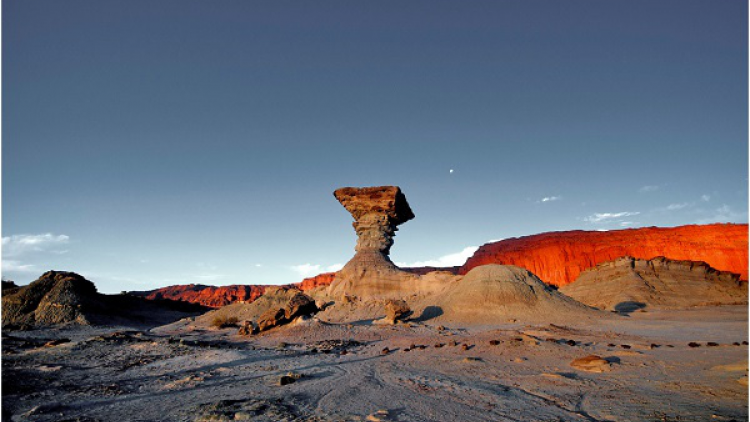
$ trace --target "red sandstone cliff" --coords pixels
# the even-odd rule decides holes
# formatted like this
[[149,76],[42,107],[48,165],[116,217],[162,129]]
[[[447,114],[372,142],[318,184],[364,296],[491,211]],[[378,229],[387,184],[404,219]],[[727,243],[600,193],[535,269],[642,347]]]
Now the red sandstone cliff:
[[310,290],[320,286],[325,286],[329,285],[334,281],[336,272],[327,272],[329,273],[324,273],[311,277],[303,279],[303,281],[294,285],[302,291]]
[[748,224],[712,224],[708,225],[692,225],[669,228],[651,227],[601,232],[597,231],[577,231],[553,232],[505,240],[484,245],[460,268],[459,273],[464,274],[475,267],[493,263],[519,266],[527,269],[547,283],[562,286],[573,282],[583,270],[626,255],[641,259],[651,259],[658,256],[663,256],[673,260],[703,261],[718,270],[738,273],[744,281],[748,279]]
[[191,284],[189,285],[180,285],[170,286],[150,291],[142,292],[131,292],[131,294],[144,297],[147,299],[169,299],[200,304],[209,307],[218,308],[236,302],[252,302],[263,294],[267,286],[259,285],[239,285],[223,286],[219,287],[202,285]]

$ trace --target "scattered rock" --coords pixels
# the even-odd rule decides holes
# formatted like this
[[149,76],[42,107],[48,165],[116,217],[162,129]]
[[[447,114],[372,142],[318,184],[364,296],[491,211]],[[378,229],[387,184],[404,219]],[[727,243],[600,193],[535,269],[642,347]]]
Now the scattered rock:
[[386,355],[390,353],[390,349],[387,347],[386,347],[382,349],[380,353],[382,355]]
[[372,422],[382,422],[387,421],[389,416],[389,412],[386,410],[379,410],[374,413],[371,414],[366,417],[366,420]]
[[625,350],[631,349],[631,346],[627,344],[622,344],[619,346],[623,349],[627,349]]
[[565,343],[570,346],[576,346],[577,344],[577,342],[573,340],[567,340]]
[[405,301],[401,300],[388,299],[385,304],[385,308],[386,314],[385,320],[390,323],[394,324],[398,321],[403,321],[411,312],[411,311],[408,305]]
[[708,342],[705,344],[709,347],[715,347],[719,346],[719,344],[715,342]]
[[498,340],[490,340],[489,343],[490,345],[495,346],[500,344],[500,341]]
[[481,358],[477,357],[465,357],[463,360],[463,361],[468,362],[472,362],[481,361]]
[[49,341],[44,344],[44,347],[52,347],[70,342],[70,339],[64,338],[59,338],[61,339],[57,339]]
[[245,336],[257,334],[259,330],[258,326],[251,321],[244,321],[241,327],[239,329],[237,334]]
[[590,372],[602,372],[606,371],[610,369],[610,364],[608,361],[597,355],[590,355],[585,357],[579,358],[574,360],[570,363],[571,367],[582,370]]
[[289,300],[284,308],[269,309],[258,318],[257,326],[259,332],[266,331],[277,326],[286,324],[299,317],[316,313],[318,309],[314,301],[310,297],[303,293],[299,292]]
[[292,373],[294,372],[289,372],[289,373],[280,377],[279,381],[279,385],[282,386],[294,383],[301,378],[302,378],[302,374]]
[[696,342],[691,342],[687,344],[689,345],[688,346],[692,348],[696,348],[702,346],[698,343]]

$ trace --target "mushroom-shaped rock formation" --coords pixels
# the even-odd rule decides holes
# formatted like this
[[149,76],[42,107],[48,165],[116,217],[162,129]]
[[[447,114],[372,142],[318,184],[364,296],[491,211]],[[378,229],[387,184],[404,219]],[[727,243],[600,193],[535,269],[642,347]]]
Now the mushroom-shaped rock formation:
[[393,186],[359,188],[347,187],[336,190],[333,196],[352,214],[354,221],[353,226],[358,237],[355,255],[336,276],[336,280],[331,286],[331,293],[335,295],[346,294],[354,294],[361,297],[381,296],[398,289],[403,282],[417,280],[417,276],[399,269],[388,257],[398,225],[414,218],[414,214],[399,187]]

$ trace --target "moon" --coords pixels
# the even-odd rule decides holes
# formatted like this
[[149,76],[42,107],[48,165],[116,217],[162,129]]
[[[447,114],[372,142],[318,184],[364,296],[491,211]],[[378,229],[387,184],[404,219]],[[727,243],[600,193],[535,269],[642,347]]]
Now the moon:
[[454,171],[455,170],[451,169],[449,171],[450,174],[454,173]]

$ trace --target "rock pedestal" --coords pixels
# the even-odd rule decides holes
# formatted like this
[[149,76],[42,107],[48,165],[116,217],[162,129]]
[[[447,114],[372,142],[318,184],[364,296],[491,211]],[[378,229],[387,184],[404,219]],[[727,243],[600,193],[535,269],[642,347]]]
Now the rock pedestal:
[[368,296],[377,295],[391,290],[401,282],[415,280],[416,276],[401,270],[388,257],[398,225],[414,218],[414,214],[399,187],[393,186],[376,187],[354,188],[350,187],[338,189],[333,193],[337,200],[350,212],[354,219],[353,227],[358,237],[355,255],[336,276],[336,280],[332,285],[332,293],[348,294],[353,293]]

